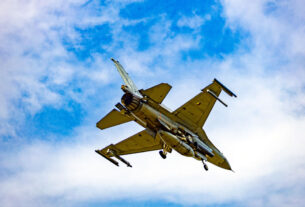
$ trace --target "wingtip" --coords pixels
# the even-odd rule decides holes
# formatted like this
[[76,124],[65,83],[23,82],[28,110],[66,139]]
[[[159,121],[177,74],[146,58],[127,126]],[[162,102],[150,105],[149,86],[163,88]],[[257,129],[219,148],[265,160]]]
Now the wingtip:
[[119,163],[115,160],[114,160],[111,158],[102,153],[102,150],[95,150],[96,154],[97,153],[109,161],[115,165],[119,167]]
[[225,92],[232,97],[238,98],[237,97],[237,95],[230,90],[219,81],[215,78],[214,77],[214,82],[215,82],[220,85]]

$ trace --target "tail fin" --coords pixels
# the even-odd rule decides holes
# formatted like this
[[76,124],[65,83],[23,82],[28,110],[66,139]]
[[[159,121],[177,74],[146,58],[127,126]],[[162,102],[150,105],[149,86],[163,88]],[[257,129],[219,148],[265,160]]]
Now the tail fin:
[[130,90],[132,92],[135,94],[140,95],[141,97],[141,95],[138,90],[135,84],[129,76],[128,73],[127,73],[119,62],[119,61],[116,60],[112,58],[111,59],[114,63],[123,80]]

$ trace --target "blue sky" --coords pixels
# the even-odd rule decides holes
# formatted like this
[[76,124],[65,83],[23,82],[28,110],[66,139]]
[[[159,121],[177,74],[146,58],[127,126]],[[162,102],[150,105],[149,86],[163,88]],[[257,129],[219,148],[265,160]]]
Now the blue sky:
[[[271,1],[260,0],[254,1],[155,1],[133,0],[101,1],[71,1],[5,0],[0,2],[0,102],[0,203],[4,206],[206,206],[210,207],[253,206],[303,206],[305,183],[304,141],[305,111],[305,19],[304,4],[301,0]],[[134,165],[132,169],[113,166],[96,154],[94,150],[119,141],[142,129],[133,122],[102,131],[95,127],[95,123],[113,108],[123,95],[120,89],[122,81],[110,59],[112,57],[119,60],[140,88],[147,88],[162,82],[170,83],[173,87],[164,104],[173,110],[195,95],[216,77],[239,96],[235,100],[221,93],[221,98],[229,105],[228,109],[217,103],[204,127],[210,138],[227,157],[236,173],[231,173],[211,165],[209,172],[204,172],[200,163],[172,152],[165,161],[155,152],[125,156]]]

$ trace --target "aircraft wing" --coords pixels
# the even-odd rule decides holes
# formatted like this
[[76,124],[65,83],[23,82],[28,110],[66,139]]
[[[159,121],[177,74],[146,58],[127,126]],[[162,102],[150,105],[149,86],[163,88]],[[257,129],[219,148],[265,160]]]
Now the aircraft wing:
[[115,157],[123,162],[129,166],[130,165],[127,161],[120,157],[120,155],[124,155],[137,153],[150,151],[162,149],[162,145],[160,140],[157,136],[153,137],[153,134],[148,132],[147,130],[143,130],[143,131],[131,136],[124,140],[116,144],[112,144],[100,150],[96,150],[96,152],[113,163],[117,165],[119,165],[117,161],[111,158],[111,157]]
[[204,88],[201,93],[200,93],[180,107],[173,112],[173,114],[186,122],[190,125],[195,126],[194,128],[202,127],[207,119],[216,101],[217,100],[218,100],[227,107],[227,105],[221,101],[218,97],[222,90],[223,90],[231,96],[232,96],[236,97],[237,96],[233,93],[218,81],[214,79],[213,83]]
[[134,120],[128,116],[121,113],[115,109],[114,109],[110,112],[98,122],[97,121],[96,126],[102,130],[103,129],[105,129],[111,127],[128,122]]
[[164,99],[167,95],[170,90],[171,90],[172,86],[166,83],[162,83],[152,87],[145,90],[141,89],[140,92],[143,95],[147,96],[159,104],[161,104]]

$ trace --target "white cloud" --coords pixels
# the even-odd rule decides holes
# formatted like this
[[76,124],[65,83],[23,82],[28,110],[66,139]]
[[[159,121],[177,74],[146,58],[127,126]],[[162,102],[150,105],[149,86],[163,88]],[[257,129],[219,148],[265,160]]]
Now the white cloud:
[[[107,72],[106,68],[92,68],[92,74],[96,74],[93,78],[88,76],[88,71],[83,70],[88,68],[87,63],[79,62],[72,53],[67,50],[63,44],[63,38],[67,37],[76,44],[80,38],[79,34],[75,29],[76,26],[83,28],[98,24],[102,24],[108,21],[116,21],[117,11],[120,9],[111,6],[99,13],[90,7],[87,9],[79,9],[84,2],[82,1],[53,1],[43,2],[34,0],[30,1],[14,1],[1,1],[0,6],[0,27],[2,28],[0,32],[0,59],[1,63],[0,80],[0,99],[1,103],[0,110],[0,122],[7,123],[0,126],[1,135],[15,135],[15,130],[19,122],[23,122],[24,113],[36,114],[44,105],[60,106],[64,102],[62,94],[58,93],[58,89],[61,89],[72,96],[77,100],[81,100],[87,93],[91,93],[89,86],[79,85],[84,88],[82,94],[75,94],[73,88],[79,86],[75,85],[71,86],[71,82],[81,79],[87,79],[98,82],[101,85],[107,82]],[[91,61],[91,66],[96,66],[95,61],[100,63],[99,66],[108,65],[103,63],[99,57]],[[14,126],[9,125],[14,121]],[[109,19],[111,15],[115,19]]]
[[[83,29],[108,23],[111,28],[113,42],[103,47],[108,52],[113,53],[132,71],[143,73],[151,70],[147,67],[159,56],[173,57],[181,51],[193,47],[197,43],[192,38],[180,36],[174,37],[163,37],[159,44],[151,50],[143,52],[135,52],[137,40],[129,34],[123,30],[123,26],[133,25],[139,22],[144,22],[148,19],[132,20],[125,19],[119,16],[119,10],[132,1],[117,1],[112,4],[108,2],[105,6],[101,6],[96,2],[92,2],[83,8],[84,1],[60,1],[42,2],[34,0],[26,2],[25,1],[1,1],[0,6],[1,11],[0,22],[1,29],[0,36],[1,45],[0,50],[2,64],[0,74],[1,79],[0,96],[0,118],[4,123],[17,118],[13,115],[19,113],[18,120],[22,122],[22,118],[25,111],[30,111],[33,115],[46,105],[62,106],[65,98],[56,90],[60,89],[77,101],[84,101],[88,95],[96,94],[95,90],[114,79],[119,80],[113,76],[115,72],[107,54],[92,54],[91,58],[83,62],[78,61],[73,53],[69,52],[63,44],[63,38],[67,38],[78,49],[82,36],[75,30],[75,26]],[[150,39],[154,41],[162,36],[164,30],[170,23],[165,18],[163,22],[152,29]],[[10,127],[6,124],[0,131],[7,135],[14,135],[14,127]],[[21,109],[16,106],[15,102],[20,102],[25,109]],[[82,94],[76,93],[73,87],[82,89]],[[122,48],[117,48],[120,42],[124,43]]]
[[[125,40],[124,48],[116,53],[128,69],[137,73],[152,71],[147,66],[160,57],[164,57],[164,69],[176,67],[172,75],[155,66],[159,74],[149,74],[151,78],[170,82],[174,87],[165,103],[173,109],[198,92],[216,76],[221,81],[238,94],[238,98],[234,100],[224,95],[220,97],[229,104],[228,109],[217,104],[205,126],[208,135],[211,139],[228,158],[236,174],[211,166],[209,172],[204,172],[201,163],[174,153],[170,154],[166,160],[162,160],[156,152],[125,156],[133,165],[132,169],[122,166],[118,169],[106,160],[94,153],[94,149],[113,143],[140,130],[134,123],[100,132],[92,126],[75,129],[75,136],[68,141],[59,143],[47,142],[37,142],[21,145],[11,151],[2,151],[0,162],[2,171],[0,181],[0,199],[3,206],[47,206],[56,203],[72,206],[77,203],[95,200],[109,201],[116,199],[161,199],[184,204],[241,203],[245,206],[302,206],[304,202],[304,152],[304,73],[303,26],[298,19],[305,19],[299,5],[301,1],[291,1],[287,11],[283,4],[275,8],[278,13],[270,14],[264,13],[265,2],[224,1],[224,9],[228,27],[234,28],[241,27],[249,31],[252,42],[249,52],[239,51],[231,55],[227,55],[223,61],[206,60],[181,62],[177,55],[185,49],[196,47],[196,39],[186,36],[167,37],[162,31],[168,31],[170,22],[166,19],[152,29],[151,40],[158,43],[146,52],[137,52],[122,32],[121,25],[115,26],[114,36],[116,40]],[[111,81],[114,69],[94,70],[92,76],[83,70],[83,66],[65,64],[64,60],[50,70],[48,66],[55,56],[66,58],[70,55],[61,44],[59,39],[61,32],[51,28],[56,27],[63,28],[77,43],[78,35],[66,24],[93,25],[109,21],[118,21],[118,10],[110,6],[102,16],[85,18],[86,13],[75,19],[77,12],[73,10],[74,3],[63,3],[55,1],[51,3],[41,3],[34,1],[26,5],[19,2],[9,3],[2,1],[0,10],[13,12],[1,13],[0,23],[6,30],[0,34],[1,42],[7,42],[1,48],[4,69],[0,71],[1,75],[0,99],[2,103],[0,110],[1,120],[8,120],[12,111],[19,110],[10,105],[13,101],[21,98],[29,104],[27,110],[33,113],[45,104],[55,104],[61,99],[49,86],[67,84],[76,76],[85,77],[83,88],[89,87],[87,93],[91,93],[94,88],[89,86]],[[112,68],[111,63],[104,62],[102,55],[97,54],[92,62],[92,68]],[[21,55],[31,47],[42,57],[38,60],[34,57]],[[4,123],[0,132],[8,133],[4,130],[14,130],[10,124]],[[38,80],[45,76],[51,79],[47,84]],[[58,9],[67,16],[51,15]],[[79,102],[81,98],[71,92],[71,96]],[[23,19],[19,15],[24,7],[26,12]],[[291,24],[282,24],[289,15]],[[191,74],[184,68],[192,68]],[[24,98],[21,93],[28,93]],[[124,20],[122,24],[130,24]],[[189,26],[197,26],[196,22]],[[31,38],[34,32],[36,38]],[[21,39],[22,44],[16,40]]]
[[[227,64],[214,64],[209,67],[219,67],[219,79],[238,94],[238,98],[234,100],[223,94],[221,98],[230,104],[227,109],[218,103],[210,116],[205,128],[210,138],[228,158],[233,168],[237,172],[232,173],[210,165],[210,171],[205,173],[200,162],[181,156],[176,153],[170,154],[166,160],[162,160],[156,152],[124,157],[131,162],[134,167],[130,169],[123,165],[118,168],[96,154],[93,150],[118,141],[140,129],[134,129],[135,123],[101,132],[91,127],[82,128],[77,132],[78,136],[74,138],[72,143],[64,143],[53,146],[48,143],[37,143],[27,146],[23,146],[21,151],[6,154],[5,163],[1,164],[6,171],[10,172],[18,168],[19,170],[0,183],[4,188],[0,194],[5,204],[17,205],[26,201],[31,206],[35,205],[36,198],[40,200],[40,204],[48,204],[53,199],[60,199],[60,203],[73,204],[90,200],[96,200],[109,201],[119,199],[164,199],[175,203],[192,204],[207,204],[229,202],[241,203],[247,206],[279,206],[302,206],[302,191],[304,184],[304,162],[299,158],[304,157],[303,127],[305,123],[304,117],[299,118],[294,116],[290,110],[284,110],[290,104],[280,99],[285,91],[286,86],[281,84],[286,81],[279,73],[277,78],[262,76],[249,77],[238,73],[238,69],[227,71],[226,67],[232,67],[229,60]],[[207,83],[212,79],[203,81],[196,73],[192,80],[192,87],[185,87],[185,79],[181,78],[173,83],[175,92],[168,97],[167,104],[173,107],[177,99],[184,98],[186,93],[196,93]],[[13,204],[10,198],[17,198]],[[294,190],[286,192],[287,187]]]
[[180,27],[188,27],[194,29],[196,29],[202,26],[205,22],[210,20],[211,18],[210,14],[209,16],[208,14],[203,17],[199,16],[194,13],[193,16],[189,17],[186,17],[184,16],[178,20],[177,25]]

